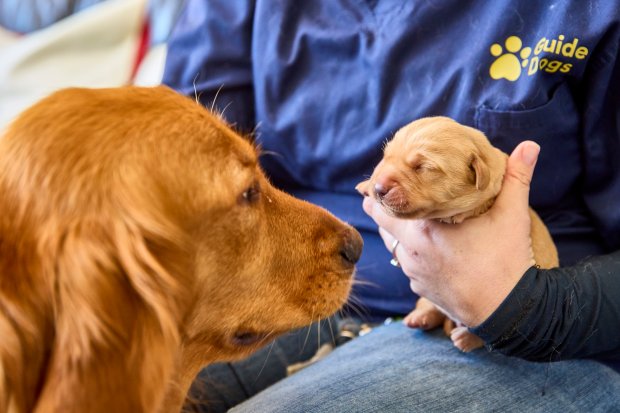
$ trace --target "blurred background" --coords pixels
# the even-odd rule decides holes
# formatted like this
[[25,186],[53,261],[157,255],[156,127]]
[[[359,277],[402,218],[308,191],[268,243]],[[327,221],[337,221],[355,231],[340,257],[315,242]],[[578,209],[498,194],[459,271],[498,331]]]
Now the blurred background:
[[0,131],[21,111],[41,98],[60,88],[73,86],[88,87],[111,87],[133,84],[148,86],[160,83],[162,77],[166,50],[166,41],[183,4],[183,0],[0,0]]

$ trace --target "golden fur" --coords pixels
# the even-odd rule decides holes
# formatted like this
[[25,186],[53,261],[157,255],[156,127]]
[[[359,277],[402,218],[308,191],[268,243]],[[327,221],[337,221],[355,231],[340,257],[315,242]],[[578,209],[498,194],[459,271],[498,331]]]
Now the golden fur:
[[213,361],[240,359],[284,331],[310,323],[337,311],[347,297],[355,264],[363,244],[357,232],[320,208],[292,198],[271,186],[259,169],[256,149],[203,107],[165,87],[149,88],[126,87],[115,89],[69,89],[55,93],[21,114],[0,140],[0,372],[0,412],[178,412],[191,382],[201,367]]
[[[399,217],[413,219],[434,219],[449,223],[459,223],[468,218],[482,214],[490,208],[501,188],[506,166],[507,155],[491,145],[482,132],[445,117],[429,117],[414,121],[400,129],[386,146],[383,159],[376,167],[370,179],[359,184],[357,188],[363,194],[373,196],[389,214]],[[443,315],[434,305],[424,298],[420,298],[414,311],[407,317],[409,324],[427,329],[437,327],[443,323],[446,331],[461,350],[468,351],[481,346],[483,342],[463,328],[454,331],[454,324]],[[557,250],[546,227],[536,213],[530,209],[532,246],[536,263],[544,269],[558,266]]]

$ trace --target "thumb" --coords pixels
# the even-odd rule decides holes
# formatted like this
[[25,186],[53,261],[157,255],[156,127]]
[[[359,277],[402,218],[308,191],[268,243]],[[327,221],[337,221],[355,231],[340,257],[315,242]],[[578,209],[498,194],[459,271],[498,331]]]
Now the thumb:
[[529,194],[531,181],[540,150],[540,146],[532,141],[523,141],[513,151],[508,160],[502,188],[495,203],[501,208],[518,205],[527,208],[529,203]]

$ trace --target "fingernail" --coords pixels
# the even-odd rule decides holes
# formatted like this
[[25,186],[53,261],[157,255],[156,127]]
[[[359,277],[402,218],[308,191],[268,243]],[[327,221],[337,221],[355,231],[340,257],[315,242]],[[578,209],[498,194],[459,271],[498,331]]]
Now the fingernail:
[[529,166],[533,166],[536,162],[540,151],[540,146],[533,142],[528,142],[524,147],[522,151],[522,158]]

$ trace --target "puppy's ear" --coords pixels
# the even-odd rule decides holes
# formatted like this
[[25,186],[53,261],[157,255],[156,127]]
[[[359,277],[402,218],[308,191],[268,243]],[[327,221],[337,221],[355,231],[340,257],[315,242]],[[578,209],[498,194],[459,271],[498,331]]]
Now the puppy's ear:
[[62,237],[58,238],[47,269],[53,272],[54,285],[55,339],[46,376],[42,386],[38,407],[45,406],[51,410],[68,412],[87,411],[92,412],[129,411],[142,412],[153,411],[162,401],[176,361],[176,350],[179,344],[183,302],[187,302],[185,282],[173,276],[174,269],[164,268],[158,258],[162,255],[169,259],[171,241],[166,234],[166,226],[153,222],[150,228],[135,220],[124,217],[107,218],[98,216],[69,224]]
[[477,190],[484,190],[489,185],[490,181],[490,173],[489,168],[485,161],[477,154],[473,154],[470,161],[470,169],[473,171],[475,184]]

